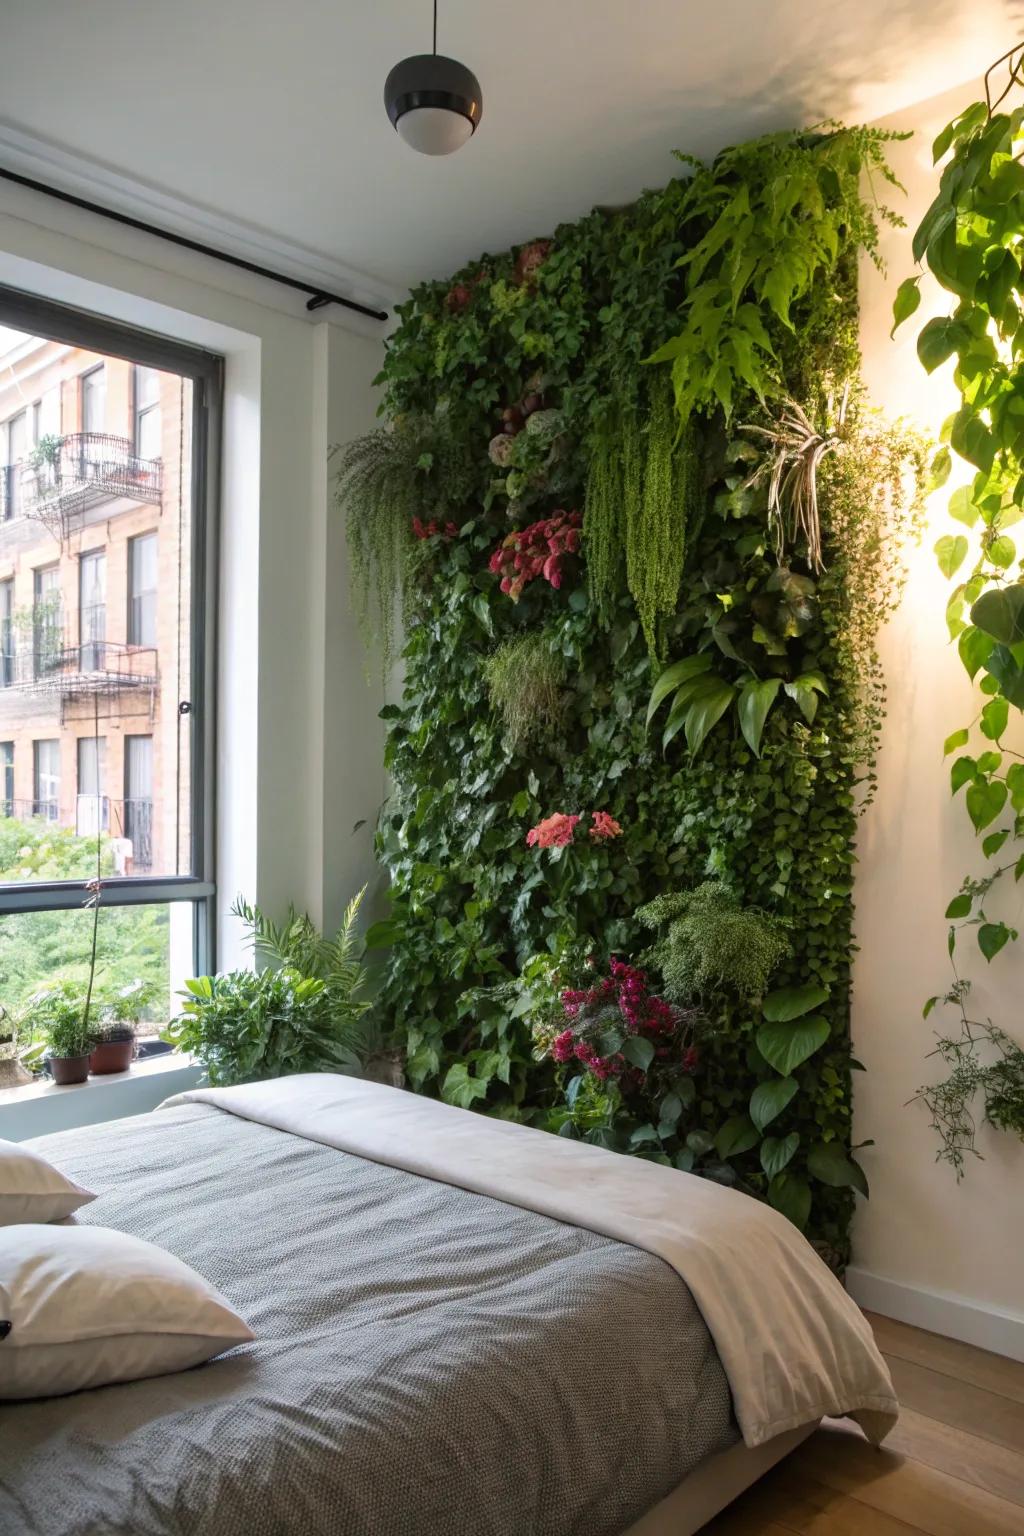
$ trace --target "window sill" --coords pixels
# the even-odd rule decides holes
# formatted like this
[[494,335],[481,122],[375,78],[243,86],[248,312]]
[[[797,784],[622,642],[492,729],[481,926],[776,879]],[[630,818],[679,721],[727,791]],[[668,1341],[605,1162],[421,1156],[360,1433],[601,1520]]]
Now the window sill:
[[202,1075],[201,1069],[188,1057],[176,1053],[133,1064],[127,1072],[91,1077],[83,1084],[60,1086],[47,1079],[0,1091],[0,1138],[18,1141],[59,1131],[148,1112],[169,1096],[195,1086]]

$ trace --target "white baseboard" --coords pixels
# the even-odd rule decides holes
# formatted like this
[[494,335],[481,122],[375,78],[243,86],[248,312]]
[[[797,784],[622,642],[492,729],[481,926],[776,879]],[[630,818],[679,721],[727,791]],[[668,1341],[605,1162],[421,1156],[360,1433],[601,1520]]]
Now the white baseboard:
[[1024,1314],[982,1305],[961,1296],[906,1285],[852,1266],[847,1272],[847,1287],[854,1300],[866,1310],[1024,1362]]

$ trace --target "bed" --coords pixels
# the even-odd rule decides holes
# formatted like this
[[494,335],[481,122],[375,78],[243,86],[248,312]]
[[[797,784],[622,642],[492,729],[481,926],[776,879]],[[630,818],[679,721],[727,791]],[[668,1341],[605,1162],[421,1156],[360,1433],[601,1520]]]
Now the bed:
[[[256,1340],[204,1366],[177,1375],[0,1407],[0,1532],[7,1536],[312,1536],[687,1536],[811,1431],[824,1412],[853,1412],[876,1441],[896,1416],[890,1380],[857,1311],[798,1234],[764,1238],[783,1219],[731,1191],[704,1192],[704,1181],[355,1080],[330,1076],[188,1094],[149,1115],[38,1139],[34,1146],[99,1197],[72,1219],[116,1227],[168,1248],[218,1287],[252,1327]],[[774,1323],[763,1332],[737,1309],[725,1268],[740,1286],[762,1285]],[[687,1216],[664,1223],[664,1191]],[[786,1295],[770,1294],[780,1265]]]

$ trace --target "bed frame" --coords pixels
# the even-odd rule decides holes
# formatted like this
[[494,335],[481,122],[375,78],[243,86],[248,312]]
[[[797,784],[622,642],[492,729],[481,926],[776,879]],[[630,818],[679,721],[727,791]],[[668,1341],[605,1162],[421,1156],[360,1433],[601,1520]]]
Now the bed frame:
[[705,1461],[667,1496],[637,1522],[630,1526],[623,1536],[691,1536],[754,1483],[816,1430],[820,1421],[789,1431],[754,1449],[739,1443]]

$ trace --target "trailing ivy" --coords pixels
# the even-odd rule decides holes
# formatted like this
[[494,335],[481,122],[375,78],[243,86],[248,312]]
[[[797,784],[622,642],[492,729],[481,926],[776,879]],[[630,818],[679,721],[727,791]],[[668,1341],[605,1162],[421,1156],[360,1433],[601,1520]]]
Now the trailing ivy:
[[[864,1179],[850,1158],[849,984],[856,791],[863,768],[851,723],[859,676],[846,674],[836,642],[851,598],[826,576],[814,580],[799,539],[781,572],[773,554],[763,489],[745,488],[757,450],[726,431],[715,384],[681,434],[660,370],[642,365],[727,270],[728,249],[684,263],[746,181],[752,209],[773,188],[802,229],[825,187],[824,256],[783,294],[784,272],[773,278],[774,306],[752,266],[740,283],[742,325],[766,337],[758,365],[780,390],[817,413],[822,379],[842,386],[856,371],[856,247],[875,248],[872,221],[851,190],[881,152],[878,136],[838,130],[826,139],[789,135],[740,149],[616,212],[599,211],[511,252],[485,255],[448,281],[423,284],[402,306],[381,377],[388,418],[446,416],[470,450],[471,487],[432,514],[458,531],[423,541],[424,577],[411,581],[403,699],[384,710],[392,793],[378,825],[378,852],[391,877],[392,917],[370,937],[392,948],[380,1006],[416,1090],[716,1177],[772,1201],[805,1228],[833,1264],[845,1262],[854,1191]],[[669,956],[653,957],[642,984],[648,1038],[620,1042],[629,1070],[608,1081],[551,1055],[567,988],[595,996],[595,977],[615,978],[611,960],[639,962],[652,940],[638,914],[665,891],[689,891],[709,880],[774,934],[772,988],[807,999],[807,1017],[768,1018],[768,997],[710,986],[689,1018],[673,1017],[673,1048],[689,1039],[696,1054],[675,1073],[648,1052]],[[670,660],[706,652],[733,680],[821,678],[760,720],[755,750],[731,724],[709,732],[698,757],[663,751],[645,730],[654,651]],[[502,693],[520,667],[525,635],[536,635],[564,668],[557,727],[525,739],[507,726]],[[584,508],[582,558],[558,556],[558,584],[527,577],[541,551],[516,545],[527,488],[536,543],[559,509]],[[557,433],[557,456],[520,446],[538,403]],[[738,371],[729,402],[745,421],[760,409],[755,389]],[[744,263],[778,252],[747,237],[733,242]],[[540,824],[566,834],[526,842]]]
[[[938,1003],[957,1009],[959,1035],[940,1039],[938,1053],[952,1070],[949,1079],[919,1092],[941,1136],[939,1155],[962,1177],[965,1150],[975,1151],[971,1100],[981,1093],[985,1120],[1024,1139],[1024,1051],[997,1027],[969,1018],[965,1001],[971,984],[956,971],[957,944],[971,932],[986,963],[1019,936],[994,906],[1008,875],[1024,876],[1024,763],[1005,738],[1024,710],[1024,566],[1012,529],[1024,514],[1024,279],[1024,106],[1001,112],[987,101],[973,103],[942,130],[932,148],[936,164],[947,156],[937,193],[913,237],[913,252],[950,296],[951,313],[929,319],[918,336],[918,356],[929,374],[951,361],[961,404],[945,425],[946,446],[934,465],[940,483],[951,474],[953,453],[973,478],[953,491],[948,504],[953,523],[934,545],[939,567],[948,580],[958,579],[946,606],[946,623],[965,669],[978,688],[974,717],[947,737],[944,755],[952,757],[952,795],[961,793],[985,863],[978,873],[967,875],[945,910],[954,983],[946,995],[928,1000],[925,1015]],[[895,326],[910,317],[920,304],[919,276],[901,283],[894,305]],[[1018,58],[1000,102],[1019,83]],[[982,1062],[985,1047],[995,1047],[995,1065]]]

